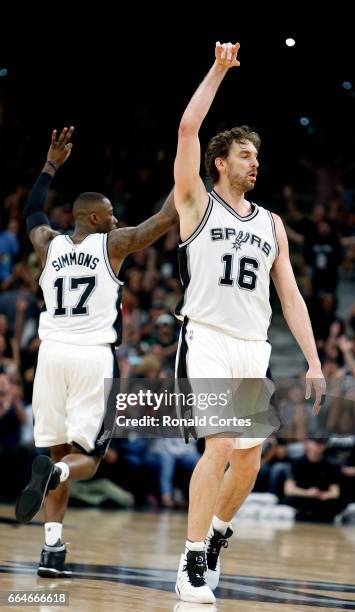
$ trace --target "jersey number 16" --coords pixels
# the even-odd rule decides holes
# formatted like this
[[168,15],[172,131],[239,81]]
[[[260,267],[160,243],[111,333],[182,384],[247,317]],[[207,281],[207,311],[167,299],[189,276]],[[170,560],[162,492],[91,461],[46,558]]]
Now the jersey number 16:
[[[249,257],[241,257],[239,260],[239,270],[237,279],[237,283],[240,288],[251,291],[255,290],[257,282],[257,275],[255,271],[259,269],[259,263],[256,259]],[[224,264],[224,272],[223,277],[220,277],[219,284],[223,286],[234,286],[234,280],[232,277],[232,272],[233,254],[224,254],[221,259]]]

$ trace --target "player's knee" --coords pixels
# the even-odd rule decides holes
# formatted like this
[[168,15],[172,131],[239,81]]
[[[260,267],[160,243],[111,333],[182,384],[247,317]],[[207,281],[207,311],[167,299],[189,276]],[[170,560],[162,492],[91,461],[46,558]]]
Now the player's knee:
[[255,456],[253,457],[249,457],[242,465],[242,471],[243,475],[247,481],[252,483],[256,480],[258,473],[260,469],[260,457]]
[[230,438],[215,437],[206,439],[206,453],[211,454],[217,459],[221,459],[227,463],[230,458],[234,449],[234,439]]
[[249,483],[255,482],[261,465],[261,452],[259,447],[253,447],[253,448],[242,450],[238,450],[232,458],[231,461],[231,467],[235,472],[238,476],[238,478],[242,478]]

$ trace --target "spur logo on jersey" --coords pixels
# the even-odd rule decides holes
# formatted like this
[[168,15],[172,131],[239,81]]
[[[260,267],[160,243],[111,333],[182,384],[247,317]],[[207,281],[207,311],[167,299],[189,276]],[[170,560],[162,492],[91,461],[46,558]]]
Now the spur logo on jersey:
[[99,262],[99,258],[95,257],[91,254],[87,253],[72,251],[72,252],[61,255],[56,259],[52,261],[52,265],[57,272],[61,269],[67,266],[74,265],[79,265],[87,267],[92,270],[94,270]]
[[245,243],[249,240],[250,236],[249,232],[245,233],[243,231],[239,231],[239,233],[236,237],[232,245],[233,249],[234,247],[236,251],[242,248],[243,244],[244,243]]
[[254,233],[245,232],[241,229],[238,233],[235,228],[223,227],[225,228],[220,227],[216,228],[211,228],[210,233],[212,241],[227,240],[233,240],[231,247],[237,251],[242,250],[244,245],[248,243],[255,246],[263,251],[268,257],[271,252],[271,245]]

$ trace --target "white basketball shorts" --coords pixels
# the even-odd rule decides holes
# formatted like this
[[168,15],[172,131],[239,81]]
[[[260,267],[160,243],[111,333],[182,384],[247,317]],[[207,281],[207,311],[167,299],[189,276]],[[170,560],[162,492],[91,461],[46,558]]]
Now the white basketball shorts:
[[[239,339],[223,333],[219,330],[185,318],[181,331],[176,361],[176,378],[190,380],[192,391],[201,390],[216,390],[219,385],[214,379],[232,379],[236,390],[236,404],[238,413],[238,401],[241,408],[240,418],[245,416],[245,408],[259,415],[256,425],[248,430],[244,428],[242,434],[235,438],[235,449],[242,449],[249,448],[261,444],[275,429],[275,421],[266,416],[269,406],[269,401],[274,391],[274,385],[268,376],[271,345],[266,341],[259,341]],[[220,433],[215,427],[197,427],[196,432],[198,438]],[[249,384],[245,379],[253,379]],[[208,379],[206,383],[201,379]]]
[[111,432],[106,431],[107,427],[106,401],[104,387],[104,379],[111,379],[116,375],[114,355],[109,345],[85,346],[46,340],[40,346],[33,390],[34,436],[36,447],[48,447],[61,444],[75,444],[89,453],[96,450],[103,455],[111,437]]

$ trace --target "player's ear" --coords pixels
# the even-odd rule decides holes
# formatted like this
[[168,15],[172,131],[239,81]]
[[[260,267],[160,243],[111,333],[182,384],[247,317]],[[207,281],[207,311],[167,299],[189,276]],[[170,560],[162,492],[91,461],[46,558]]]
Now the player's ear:
[[221,170],[224,170],[225,166],[225,161],[224,159],[220,157],[216,157],[214,160],[215,167],[216,167],[219,172],[221,172]]

